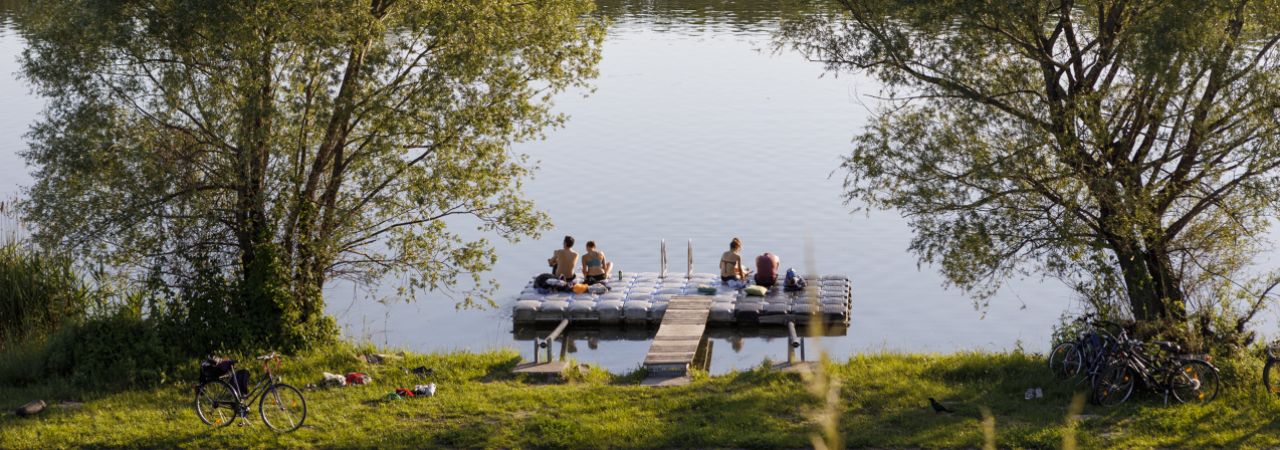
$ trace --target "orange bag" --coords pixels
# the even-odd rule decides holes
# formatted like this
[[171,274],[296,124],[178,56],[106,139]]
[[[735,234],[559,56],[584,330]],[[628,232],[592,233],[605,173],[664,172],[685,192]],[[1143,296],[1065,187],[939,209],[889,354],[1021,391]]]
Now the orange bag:
[[579,283],[580,284],[574,284],[572,287],[572,291],[577,294],[581,294],[586,292],[588,288],[588,285]]

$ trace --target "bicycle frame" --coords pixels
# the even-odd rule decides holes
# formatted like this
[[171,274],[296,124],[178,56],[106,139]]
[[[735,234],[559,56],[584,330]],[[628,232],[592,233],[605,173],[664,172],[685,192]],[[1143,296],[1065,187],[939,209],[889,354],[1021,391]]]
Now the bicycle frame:
[[1170,356],[1157,360],[1149,356],[1142,350],[1142,346],[1131,344],[1122,345],[1118,356],[1134,373],[1144,386],[1157,391],[1163,395],[1166,403],[1173,388],[1173,379],[1177,374],[1176,368],[1183,362],[1199,359],[1190,359],[1177,356]]
[[[234,380],[234,371],[224,377],[230,376],[233,378],[229,382],[233,391],[236,395],[241,407],[246,408],[262,398],[268,390],[267,387],[277,384],[277,378],[270,366],[271,359],[263,362],[263,371],[267,376],[249,388],[248,392],[244,393],[239,392],[239,383]],[[279,365],[279,360],[275,358],[277,369]]]

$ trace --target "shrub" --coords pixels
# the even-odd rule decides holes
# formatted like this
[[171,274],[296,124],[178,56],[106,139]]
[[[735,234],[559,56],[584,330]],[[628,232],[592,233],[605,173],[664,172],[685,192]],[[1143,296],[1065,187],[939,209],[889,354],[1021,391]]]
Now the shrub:
[[195,257],[190,260],[191,276],[164,297],[154,300],[153,315],[158,318],[161,333],[168,341],[180,343],[181,351],[191,357],[216,353],[251,353],[273,351],[289,353],[331,344],[338,334],[336,324],[323,313],[309,314],[301,310],[301,301],[290,291],[287,275],[280,264],[272,245],[262,245],[256,252],[258,256],[245,270],[242,276],[226,273],[205,257]]
[[0,385],[8,385],[23,386],[35,384],[47,378],[46,367],[52,340],[49,336],[35,338],[12,344],[0,351]]
[[44,370],[48,375],[68,378],[77,384],[85,386],[122,387],[151,385],[165,382],[176,367],[188,359],[174,350],[175,346],[162,339],[153,323],[127,310],[121,309],[112,313],[90,319],[77,326],[69,328],[52,337]]

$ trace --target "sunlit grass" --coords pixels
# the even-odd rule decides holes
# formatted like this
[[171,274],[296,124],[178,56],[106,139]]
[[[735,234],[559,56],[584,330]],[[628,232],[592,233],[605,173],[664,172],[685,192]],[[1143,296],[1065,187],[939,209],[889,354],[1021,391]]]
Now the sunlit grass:
[[[572,375],[567,382],[550,383],[511,374],[520,356],[514,352],[411,355],[380,366],[365,365],[354,356],[371,348],[340,347],[285,361],[286,382],[301,385],[318,380],[320,372],[364,371],[373,375],[374,385],[306,392],[310,410],[305,428],[287,435],[273,434],[256,417],[249,426],[210,430],[201,425],[192,409],[192,384],[183,383],[144,390],[86,393],[56,380],[26,388],[0,387],[0,405],[7,409],[34,398],[83,401],[83,406],[56,406],[33,420],[0,415],[0,448],[107,447],[202,448],[351,447],[355,448],[452,447],[527,448],[668,448],[673,447],[802,448],[811,446],[820,426],[809,415],[825,405],[800,378],[762,368],[697,379],[688,386],[662,389],[639,387],[637,374],[616,375],[597,369]],[[886,354],[861,355],[823,368],[839,385],[836,421],[840,440],[848,447],[939,447],[943,448],[1016,447],[1059,448],[1067,444],[1082,447],[1264,447],[1280,445],[1280,401],[1272,401],[1255,385],[1226,390],[1218,400],[1206,406],[1164,405],[1158,397],[1145,394],[1118,408],[1072,407],[1073,388],[1052,378],[1037,355],[972,353],[941,355]],[[384,396],[394,388],[422,383],[399,368],[420,365],[436,368],[437,397],[388,402]],[[926,406],[932,396],[956,410],[955,414],[937,414]],[[1026,387],[1043,387],[1044,399],[1023,400]],[[983,427],[983,409],[989,410],[989,427]]]

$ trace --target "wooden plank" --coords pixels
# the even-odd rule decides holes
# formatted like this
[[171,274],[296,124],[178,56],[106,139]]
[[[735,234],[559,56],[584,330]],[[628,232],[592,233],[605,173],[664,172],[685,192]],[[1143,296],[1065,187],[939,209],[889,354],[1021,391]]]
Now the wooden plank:
[[696,352],[686,351],[684,352],[656,353],[647,355],[645,360],[646,364],[659,363],[669,363],[686,364],[690,362],[695,354]]
[[667,307],[668,311],[691,312],[700,312],[704,307],[708,307],[711,302],[688,302],[690,303],[674,304],[669,303]]
[[[659,353],[682,352],[687,352],[691,347],[686,344],[675,345],[667,344],[656,344],[650,348],[650,353]],[[696,345],[692,348],[696,348]]]
[[682,309],[678,310],[673,310],[669,308],[664,315],[665,316],[677,317],[684,318],[696,318],[708,315],[707,314],[707,311],[699,310],[686,310]]
[[658,335],[696,335],[700,336],[705,329],[705,324],[698,325],[696,324],[687,325],[683,324],[678,324],[670,325],[662,324],[658,331]]
[[664,318],[663,325],[694,325],[703,324],[706,322],[706,318],[704,317],[702,318],[676,318],[668,319]]
[[668,353],[652,354],[646,357],[645,364],[687,364],[692,361],[695,354],[694,352],[685,352],[683,353]]
[[[644,361],[644,365],[657,377],[671,377],[671,372],[681,376],[686,373],[697,352],[704,335],[711,302],[711,298],[678,296],[673,298],[670,302]],[[653,382],[646,381],[645,385],[670,385],[656,380]]]
[[668,319],[677,320],[705,320],[707,315],[708,314],[679,314],[679,312],[673,313],[669,311],[663,317],[663,322],[666,323]]

